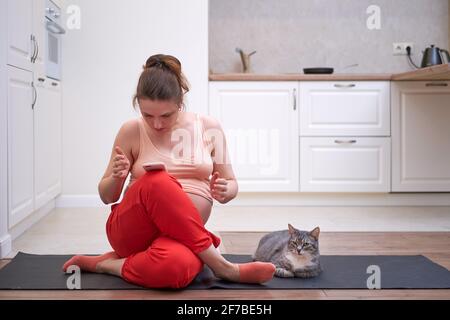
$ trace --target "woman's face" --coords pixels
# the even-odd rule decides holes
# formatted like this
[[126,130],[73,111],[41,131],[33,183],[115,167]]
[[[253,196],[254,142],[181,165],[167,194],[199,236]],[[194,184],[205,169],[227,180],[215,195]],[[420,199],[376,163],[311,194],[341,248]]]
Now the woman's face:
[[175,124],[178,118],[180,108],[175,102],[171,101],[167,101],[144,99],[139,99],[139,105],[142,116],[147,123],[155,132],[159,133],[163,133],[169,131]]

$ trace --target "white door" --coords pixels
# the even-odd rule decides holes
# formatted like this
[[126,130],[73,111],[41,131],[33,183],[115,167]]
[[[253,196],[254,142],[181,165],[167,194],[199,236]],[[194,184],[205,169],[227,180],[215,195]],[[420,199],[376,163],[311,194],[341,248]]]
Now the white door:
[[390,89],[388,81],[364,81],[348,82],[336,81],[332,82],[326,81],[319,81],[300,82],[300,124],[301,136],[390,136]]
[[45,65],[44,61],[45,53],[45,35],[46,29],[45,22],[46,20],[44,16],[45,10],[45,0],[33,0],[33,34],[35,38],[36,44],[35,42],[36,49],[35,60],[33,68],[34,76],[34,82],[36,83],[41,79],[45,79]]
[[9,192],[8,197],[9,227],[12,227],[31,213],[34,208],[33,197],[34,199],[33,158],[33,113],[32,106],[35,92],[32,87],[32,73],[14,67],[8,66],[8,90],[7,94],[8,104],[8,188]]
[[238,180],[240,191],[298,191],[298,109],[297,102],[298,82],[210,82],[210,89],[209,110],[211,115],[219,120],[225,132],[232,165]]
[[32,68],[31,58],[34,52],[35,45],[31,38],[32,34],[32,24],[33,0],[7,0],[8,14],[8,49],[7,64],[27,70],[31,70]]
[[306,138],[302,137],[300,141],[300,174],[301,180],[300,191],[305,192],[390,192],[390,137],[379,138],[357,137],[318,137]]
[[61,190],[61,100],[60,83],[51,79],[47,79],[46,84],[38,87],[38,98],[34,110],[34,139],[35,161],[35,211],[59,194]]
[[393,155],[392,162],[392,191],[411,192],[450,192],[450,82],[424,82],[392,82],[392,151]]

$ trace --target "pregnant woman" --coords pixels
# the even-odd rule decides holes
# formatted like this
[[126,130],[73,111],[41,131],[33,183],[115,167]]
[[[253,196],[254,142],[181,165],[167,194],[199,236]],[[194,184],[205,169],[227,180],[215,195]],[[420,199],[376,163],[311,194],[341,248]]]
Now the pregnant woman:
[[[172,56],[159,54],[148,59],[140,76],[133,104],[139,107],[142,117],[130,120],[123,124],[116,137],[107,169],[99,184],[99,194],[104,204],[110,204],[118,201],[129,172],[131,177],[121,202],[113,204],[106,226],[108,239],[114,251],[98,256],[74,256],[63,265],[63,272],[71,265],[77,265],[84,271],[110,274],[122,277],[126,281],[149,288],[182,288],[187,286],[203,268],[203,263],[207,264],[217,277],[228,281],[250,283],[262,283],[272,279],[276,268],[272,263],[255,262],[240,264],[229,263],[216,249],[221,240],[203,227],[210,216],[213,200],[226,203],[234,198],[239,190],[227,153],[225,137],[219,123],[213,118],[183,111],[183,97],[189,89],[178,59]],[[142,166],[147,162],[163,162],[168,170],[146,171]]]

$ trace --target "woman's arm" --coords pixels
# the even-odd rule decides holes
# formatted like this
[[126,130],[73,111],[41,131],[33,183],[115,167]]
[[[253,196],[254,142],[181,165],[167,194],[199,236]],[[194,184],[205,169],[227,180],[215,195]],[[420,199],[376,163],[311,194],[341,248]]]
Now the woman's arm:
[[230,159],[228,154],[226,138],[220,123],[214,118],[207,116],[202,116],[204,126],[205,130],[206,138],[212,142],[211,156],[213,161],[213,175],[210,181],[210,185],[213,197],[215,199],[221,203],[226,203],[235,198],[238,192],[238,184],[234,174]]
[[131,120],[122,125],[116,137],[111,154],[110,160],[107,168],[98,186],[98,189],[101,200],[106,204],[114,203],[118,201],[122,192],[124,184],[129,173],[122,177],[114,177],[113,174],[114,159],[118,154],[115,148],[118,146],[129,161],[129,168],[132,168],[134,161],[132,154],[132,146],[131,142],[136,136],[136,132],[137,124],[135,120]]

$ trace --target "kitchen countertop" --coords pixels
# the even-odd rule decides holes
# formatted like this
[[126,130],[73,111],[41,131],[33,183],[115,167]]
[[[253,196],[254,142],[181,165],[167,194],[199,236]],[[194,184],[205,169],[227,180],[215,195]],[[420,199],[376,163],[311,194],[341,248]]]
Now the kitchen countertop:
[[395,74],[378,73],[364,74],[326,74],[316,75],[297,73],[275,74],[234,73],[214,74],[209,74],[209,80],[212,81],[391,81],[399,81],[442,80],[450,80],[450,64],[439,65],[420,69],[408,72]]

